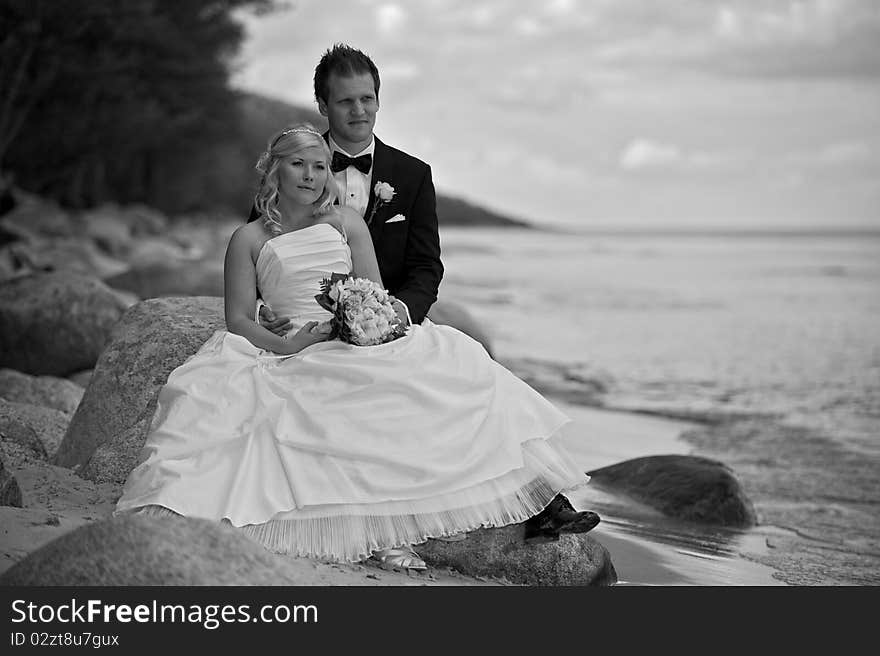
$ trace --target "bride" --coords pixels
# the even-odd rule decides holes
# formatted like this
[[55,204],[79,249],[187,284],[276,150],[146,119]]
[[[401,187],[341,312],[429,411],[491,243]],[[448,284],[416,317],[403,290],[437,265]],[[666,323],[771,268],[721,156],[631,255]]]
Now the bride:
[[[139,463],[127,480],[116,511],[194,516],[230,523],[274,552],[352,562],[373,556],[388,565],[424,570],[425,564],[411,548],[429,538],[447,537],[482,527],[496,527],[530,520],[533,533],[549,523],[550,529],[576,531],[587,531],[599,521],[595,513],[576,513],[559,494],[588,482],[560,443],[560,429],[569,420],[549,402],[491,358],[479,343],[453,328],[425,322],[409,327],[407,336],[382,345],[362,347],[327,339],[327,312],[315,300],[322,279],[337,271],[382,283],[369,231],[359,213],[338,205],[327,143],[309,124],[301,124],[276,134],[257,166],[264,174],[256,202],[263,218],[238,228],[230,239],[225,260],[225,331],[217,331],[190,359],[172,372],[159,394],[158,405]],[[295,329],[282,338],[255,322],[256,288],[271,307],[291,317]]]

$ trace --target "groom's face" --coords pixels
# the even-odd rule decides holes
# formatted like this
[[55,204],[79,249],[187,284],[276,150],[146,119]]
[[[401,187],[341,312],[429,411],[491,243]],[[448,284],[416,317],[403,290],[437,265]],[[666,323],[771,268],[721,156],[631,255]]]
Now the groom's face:
[[332,73],[328,79],[328,96],[326,102],[319,100],[319,109],[321,114],[327,117],[331,134],[336,142],[352,154],[367,146],[371,139],[379,104],[375,91],[373,78],[368,72],[351,76],[339,76]]

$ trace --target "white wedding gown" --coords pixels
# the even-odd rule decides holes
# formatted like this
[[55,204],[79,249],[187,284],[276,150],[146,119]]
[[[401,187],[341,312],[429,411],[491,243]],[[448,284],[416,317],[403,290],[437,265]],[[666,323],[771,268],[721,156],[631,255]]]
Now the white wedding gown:
[[[316,344],[290,357],[259,350],[243,337],[218,330],[197,353],[173,371],[159,394],[158,405],[139,463],[127,480],[116,511],[168,512],[229,522],[273,551],[343,561],[362,560],[375,549],[412,544],[485,526],[500,526],[523,521],[543,509],[557,493],[588,482],[559,441],[559,429],[569,420],[543,397],[489,357],[481,345],[458,330],[424,321],[405,337],[380,346],[360,347],[335,341]],[[344,237],[333,226],[323,223],[272,238],[261,249],[256,266],[260,294],[276,312],[293,317],[294,331],[306,322],[330,317],[315,300],[322,277],[351,270],[351,254]]]

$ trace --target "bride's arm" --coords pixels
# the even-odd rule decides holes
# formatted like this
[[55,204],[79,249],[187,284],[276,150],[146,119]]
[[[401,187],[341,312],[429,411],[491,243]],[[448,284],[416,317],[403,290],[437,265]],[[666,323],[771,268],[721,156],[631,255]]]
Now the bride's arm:
[[[345,227],[352,256],[353,272],[356,277],[367,278],[379,284],[384,288],[370,232],[368,227],[362,217],[356,212],[347,207],[339,209]],[[400,299],[395,299],[394,307],[404,325],[411,324],[407,307]]]
[[228,332],[243,336],[256,347],[282,354],[293,354],[310,345],[326,339],[326,335],[311,334],[310,330],[317,322],[311,322],[287,339],[280,337],[254,321],[253,311],[256,301],[256,271],[252,254],[254,245],[252,229],[249,225],[238,228],[232,236],[227,249],[224,264],[224,286],[225,318]]
[[383,286],[371,235],[363,218],[355,211],[347,207],[339,208],[340,218],[343,223],[352,257],[352,272],[356,277],[367,278]]

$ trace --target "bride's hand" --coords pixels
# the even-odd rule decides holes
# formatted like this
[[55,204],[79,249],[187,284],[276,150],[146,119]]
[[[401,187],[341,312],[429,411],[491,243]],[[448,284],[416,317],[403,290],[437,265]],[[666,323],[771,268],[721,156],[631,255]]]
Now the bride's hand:
[[294,334],[286,339],[289,348],[285,348],[285,354],[292,354],[297,353],[307,347],[327,340],[329,336],[329,323],[321,324],[315,321],[310,321],[305,324]]

